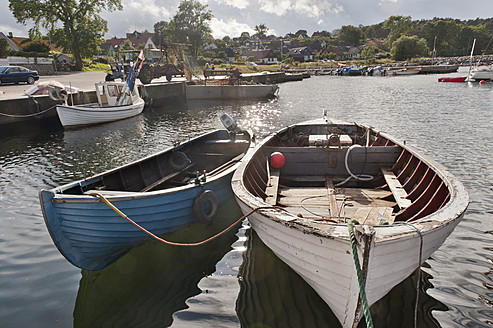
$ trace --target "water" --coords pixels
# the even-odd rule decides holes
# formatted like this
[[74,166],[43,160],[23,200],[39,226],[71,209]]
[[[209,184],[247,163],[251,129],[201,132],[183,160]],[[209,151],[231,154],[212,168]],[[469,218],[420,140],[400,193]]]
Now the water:
[[[413,327],[417,288],[419,283],[418,327],[492,327],[493,320],[493,83],[471,85],[437,82],[437,75],[402,77],[344,77],[322,76],[280,85],[280,98],[270,102],[197,102],[189,104],[187,109],[171,107],[148,109],[140,116],[96,127],[67,131],[60,129],[49,132],[32,129],[0,137],[0,327],[248,327],[338,327],[337,321],[324,303],[298,276],[271,253],[250,228],[247,221],[213,244],[195,249],[175,249],[152,242],[136,248],[111,266],[100,272],[81,271],[65,260],[53,244],[44,224],[37,196],[39,189],[49,188],[126,163],[172,145],[174,140],[183,140],[222,126],[217,116],[227,111],[242,127],[252,129],[259,138],[287,125],[319,117],[326,108],[330,117],[368,124],[402,139],[445,166],[463,182],[470,194],[471,202],[463,220],[441,248],[417,271],[371,309],[377,327]],[[242,216],[233,202],[223,215],[238,217]]]

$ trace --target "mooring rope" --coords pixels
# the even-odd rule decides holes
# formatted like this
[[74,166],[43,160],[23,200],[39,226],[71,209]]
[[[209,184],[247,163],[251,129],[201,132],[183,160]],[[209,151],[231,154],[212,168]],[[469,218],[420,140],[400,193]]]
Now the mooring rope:
[[275,209],[282,210],[287,212],[287,210],[283,208],[278,206],[274,206],[258,207],[254,209],[237,220],[232,224],[222,231],[211,237],[202,241],[194,243],[181,243],[168,241],[157,236],[151,232],[147,230],[131,219],[121,211],[102,195],[98,193],[90,193],[89,195],[93,196],[98,197],[117,213],[129,222],[138,228],[146,233],[154,239],[166,244],[174,246],[181,246],[185,247],[190,246],[199,246],[207,243],[219,237],[230,230],[240,222],[244,220],[248,216],[259,210],[270,209]]
[[416,286],[417,291],[416,292],[415,312],[414,315],[414,327],[418,327],[417,326],[419,299],[420,286],[421,274],[421,268],[420,270],[422,260],[423,238],[422,232],[419,228],[412,224],[407,222],[406,221],[398,224],[401,224],[412,227],[418,234],[420,238],[419,258],[418,261],[419,261],[418,266],[418,274]]
[[360,264],[358,256],[356,244],[356,240],[353,229],[353,224],[359,224],[359,222],[353,219],[348,221],[347,225],[349,233],[354,261],[356,270],[359,287],[359,292],[361,297],[363,309],[364,314],[366,323],[368,328],[374,328],[369,307],[367,300],[365,289],[365,283],[364,283]]
[[31,117],[41,115],[50,110],[56,107],[56,105],[53,106],[47,109],[37,113],[29,114],[18,115],[12,114],[8,114],[0,112],[0,115],[3,116],[15,118],[20,118]]

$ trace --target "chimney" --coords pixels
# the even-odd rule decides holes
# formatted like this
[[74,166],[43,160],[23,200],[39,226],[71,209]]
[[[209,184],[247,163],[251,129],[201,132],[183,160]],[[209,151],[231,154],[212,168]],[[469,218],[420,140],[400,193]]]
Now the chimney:
[[13,33],[12,32],[8,32],[8,36],[9,38],[13,38]]

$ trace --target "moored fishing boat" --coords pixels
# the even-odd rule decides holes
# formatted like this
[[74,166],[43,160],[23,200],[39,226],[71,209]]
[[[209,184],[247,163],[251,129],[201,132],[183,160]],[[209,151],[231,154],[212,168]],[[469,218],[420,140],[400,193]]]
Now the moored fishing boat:
[[104,123],[123,119],[138,115],[143,112],[145,102],[139,95],[137,88],[129,90],[126,82],[101,82],[95,84],[96,93],[98,102],[89,104],[75,105],[62,104],[55,107],[62,126],[67,127],[72,127]]
[[214,219],[218,209],[232,196],[230,183],[231,177],[240,160],[250,146],[250,136],[248,132],[239,130],[233,122],[226,120],[229,129],[213,131],[163,151],[128,164],[90,177],[48,190],[42,190],[39,196],[46,225],[54,243],[62,254],[75,266],[89,270],[100,270],[120,257],[131,248],[152,238],[151,236],[121,217],[117,210],[121,211],[137,224],[158,236],[175,231],[196,222],[208,224]]
[[362,125],[326,119],[307,122],[284,128],[266,139],[244,157],[232,180],[232,187],[243,213],[250,213],[248,219],[262,241],[282,260],[301,276],[326,302],[344,327],[356,327],[364,312],[369,314],[368,307],[376,302],[407,277],[438,249],[460,221],[468,205],[468,196],[462,184],[441,165],[420,154],[413,148],[383,132]]

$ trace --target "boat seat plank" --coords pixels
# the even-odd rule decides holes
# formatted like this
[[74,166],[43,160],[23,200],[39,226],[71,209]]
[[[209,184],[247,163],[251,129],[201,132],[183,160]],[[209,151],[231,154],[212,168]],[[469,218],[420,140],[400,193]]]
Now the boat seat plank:
[[411,200],[407,199],[408,194],[407,193],[393,172],[388,168],[383,168],[382,166],[381,171],[387,184],[391,191],[400,209],[404,209],[411,205]]
[[335,188],[332,180],[330,176],[326,176],[326,187],[328,196],[330,213],[331,214],[331,218],[336,218],[338,215],[338,210],[336,198]]
[[190,164],[182,170],[171,173],[147,186],[140,191],[142,192],[146,192],[150,191],[159,185],[163,183],[172,179],[182,173],[188,170],[194,166],[196,164],[192,163]]
[[278,169],[273,169],[270,173],[270,178],[269,183],[265,191],[265,193],[267,196],[265,201],[269,204],[274,206],[277,202],[277,200],[279,185],[280,170]]

